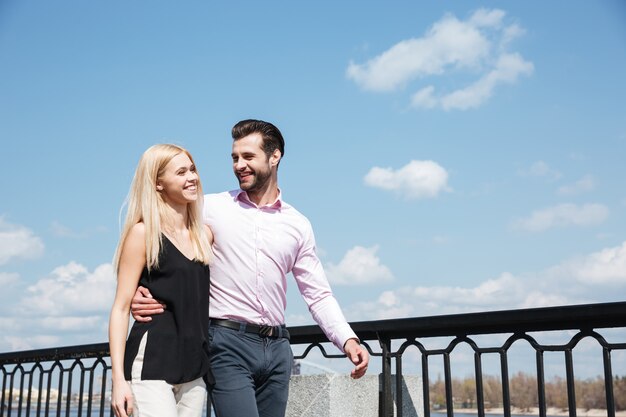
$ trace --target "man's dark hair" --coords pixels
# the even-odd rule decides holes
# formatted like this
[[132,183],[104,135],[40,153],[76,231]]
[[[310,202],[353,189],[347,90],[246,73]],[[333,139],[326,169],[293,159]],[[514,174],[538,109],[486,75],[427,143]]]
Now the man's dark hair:
[[279,129],[271,123],[260,120],[250,119],[243,120],[234,125],[232,129],[232,139],[237,140],[254,133],[258,133],[262,136],[263,142],[263,150],[268,159],[277,148],[281,154],[281,160],[284,155],[284,139]]

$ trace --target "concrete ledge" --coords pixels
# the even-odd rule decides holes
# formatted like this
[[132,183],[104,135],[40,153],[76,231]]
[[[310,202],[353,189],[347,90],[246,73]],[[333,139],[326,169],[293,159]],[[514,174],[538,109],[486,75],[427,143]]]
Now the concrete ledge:
[[[320,375],[297,375],[291,377],[289,397],[286,417],[379,417],[379,399],[382,388],[381,377],[376,375],[367,375],[358,380],[354,380],[348,376],[336,374],[324,374]],[[403,403],[402,408],[403,416],[412,417],[423,417],[422,382],[421,377],[413,376],[405,376],[403,379],[402,390]],[[392,376],[392,392],[395,400],[395,376]]]

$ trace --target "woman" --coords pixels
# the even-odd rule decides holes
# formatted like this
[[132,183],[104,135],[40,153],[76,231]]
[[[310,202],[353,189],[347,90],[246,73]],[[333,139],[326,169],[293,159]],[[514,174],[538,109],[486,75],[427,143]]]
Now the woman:
[[[146,150],[138,164],[128,198],[128,212],[114,261],[117,272],[117,288],[109,324],[109,338],[112,367],[112,406],[117,417],[137,416],[142,417],[152,416],[167,417],[171,416],[200,417],[203,408],[206,394],[205,380],[212,382],[209,364],[207,340],[208,322],[209,261],[211,253],[212,235],[210,229],[202,224],[200,206],[202,191],[200,181],[191,155],[184,149],[175,145],[159,144]],[[165,313],[156,316],[148,324],[135,322],[127,339],[130,304],[138,284],[148,288],[152,295],[166,304]]]

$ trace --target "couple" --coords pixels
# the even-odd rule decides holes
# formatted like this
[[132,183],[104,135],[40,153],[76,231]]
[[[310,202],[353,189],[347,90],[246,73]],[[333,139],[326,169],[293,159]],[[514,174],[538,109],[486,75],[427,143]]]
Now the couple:
[[[232,164],[241,189],[205,196],[201,205],[202,188],[192,157],[186,150],[172,145],[156,145],[145,152],[137,168],[131,189],[127,217],[115,258],[118,275],[117,291],[110,318],[109,331],[113,382],[112,405],[117,417],[136,416],[201,416],[207,385],[216,417],[279,417],[285,414],[293,356],[285,323],[287,273],[292,273],[313,317],[329,338],[355,366],[351,373],[352,378],[360,378],[367,370],[369,356],[346,321],[331,290],[316,252],[313,233],[309,220],[282,199],[277,180],[277,170],[284,153],[284,139],[274,124],[258,120],[243,120],[233,127]],[[136,320],[126,342],[130,308]]]

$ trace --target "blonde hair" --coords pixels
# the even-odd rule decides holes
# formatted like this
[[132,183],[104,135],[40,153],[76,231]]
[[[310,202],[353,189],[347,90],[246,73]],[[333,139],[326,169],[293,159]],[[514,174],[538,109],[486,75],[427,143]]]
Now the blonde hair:
[[[156,189],[158,180],[163,174],[168,163],[176,156],[184,152],[194,164],[192,156],[186,149],[172,144],[158,144],[150,147],[143,154],[137,166],[126,202],[127,206],[127,212],[119,243],[114,256],[114,268],[118,270],[121,251],[130,230],[135,224],[143,222],[145,229],[146,263],[147,269],[158,268],[158,259],[162,244],[163,221],[167,220],[166,204],[161,195]],[[187,215],[189,232],[191,237],[195,260],[208,264],[211,257],[211,247],[202,220],[202,206],[203,196],[201,183],[198,177],[197,186],[198,199],[187,204]]]

